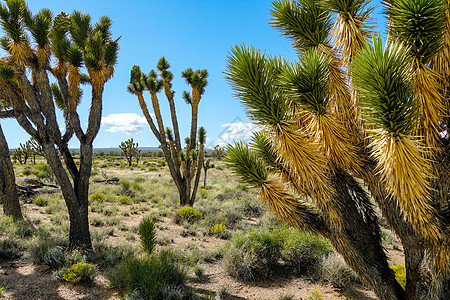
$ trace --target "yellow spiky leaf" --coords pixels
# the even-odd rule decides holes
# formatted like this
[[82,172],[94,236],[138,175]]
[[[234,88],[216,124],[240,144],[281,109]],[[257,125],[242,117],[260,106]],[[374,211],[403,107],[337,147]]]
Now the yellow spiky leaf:
[[414,69],[415,78],[414,76],[414,92],[418,101],[419,118],[417,135],[424,136],[424,141],[426,146],[433,150],[438,149],[439,131],[439,122],[441,119],[444,108],[441,92],[441,85],[439,82],[440,76],[435,72],[426,66],[420,65]]
[[333,205],[329,205],[333,200],[334,190],[329,181],[327,159],[321,152],[318,143],[311,138],[305,133],[292,127],[288,124],[278,124],[277,126],[269,128],[263,133],[272,141],[271,145],[278,156],[280,163],[284,165],[290,170],[300,186],[302,186],[309,196],[314,199],[320,209],[324,214],[328,215],[330,224],[336,228],[340,228],[342,218],[340,212],[332,209]]
[[374,138],[371,144],[372,154],[378,160],[377,170],[380,174],[390,194],[397,198],[398,204],[406,216],[406,218],[417,230],[421,232],[430,240],[437,241],[441,238],[441,231],[436,219],[433,215],[434,210],[431,204],[429,179],[431,172],[431,167],[429,161],[424,157],[423,152],[419,145],[419,142],[408,137],[396,137],[384,132]]
[[334,116],[326,115],[314,116],[310,115],[307,124],[307,130],[314,136],[316,141],[319,143],[322,150],[326,157],[330,160],[332,164],[340,168],[357,172],[360,170],[360,163],[356,152],[356,147],[353,145],[344,125]]
[[[307,229],[308,220],[306,220],[308,213],[312,212],[313,208],[303,203],[299,202],[297,198],[288,192],[285,184],[274,178],[272,178],[267,180],[262,184],[258,186],[257,191],[258,197],[265,207],[276,214],[277,218],[281,219],[293,226],[303,229]],[[306,213],[302,215],[302,211]]]

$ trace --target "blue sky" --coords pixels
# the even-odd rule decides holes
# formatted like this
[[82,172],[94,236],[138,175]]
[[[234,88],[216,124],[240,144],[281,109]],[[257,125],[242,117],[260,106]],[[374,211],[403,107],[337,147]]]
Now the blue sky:
[[[174,75],[173,85],[182,139],[188,135],[190,123],[190,109],[181,98],[182,91],[189,89],[179,74],[188,67],[195,69],[209,69],[209,82],[199,107],[199,125],[206,128],[208,137],[207,145],[212,146],[217,143],[245,136],[246,130],[252,127],[243,124],[249,122],[239,101],[234,97],[223,73],[226,67],[226,56],[234,45],[245,43],[266,51],[267,53],[280,55],[293,60],[296,56],[288,41],[269,25],[271,1],[230,0],[226,1],[199,0],[153,1],[80,0],[76,1],[32,0],[28,4],[33,12],[45,7],[49,8],[56,14],[62,11],[69,13],[75,10],[90,14],[95,22],[101,15],[108,15],[113,21],[112,31],[115,37],[121,36],[119,57],[114,76],[106,85],[103,97],[103,121],[101,129],[94,143],[94,147],[117,147],[120,142],[132,137],[141,146],[157,146],[158,144],[142,116],[136,97],[126,92],[131,67],[136,63],[146,73],[155,68],[158,60],[163,56],[167,57]],[[14,148],[28,139],[28,135],[12,120],[2,120],[1,123],[10,147]],[[86,90],[84,99],[78,110],[84,124],[87,119],[90,92]],[[167,101],[162,92],[159,96],[166,127],[171,125]],[[69,145],[76,147],[78,143],[74,137]],[[144,96],[150,101],[148,93]],[[64,124],[61,117],[59,123]],[[380,18],[379,23],[385,22]]]

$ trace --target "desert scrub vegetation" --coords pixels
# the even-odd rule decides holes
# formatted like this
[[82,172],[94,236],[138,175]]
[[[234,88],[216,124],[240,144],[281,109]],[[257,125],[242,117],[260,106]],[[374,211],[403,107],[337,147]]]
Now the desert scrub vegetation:
[[321,260],[329,255],[332,251],[330,244],[324,239],[319,236],[301,232],[297,229],[281,224],[277,224],[274,228],[268,227],[256,228],[252,228],[246,232],[235,232],[229,242],[225,245],[224,258],[223,258],[226,271],[234,278],[246,281],[258,281],[266,279],[278,269],[282,268],[295,270],[296,272],[304,274],[308,273],[311,274],[317,273]]
[[[141,246],[144,254],[140,256],[136,255],[126,259],[120,263],[110,272],[108,276],[112,286],[122,291],[125,298],[133,294],[133,298],[137,296],[147,299],[170,299],[178,294],[184,297],[185,294],[192,294],[191,290],[185,286],[186,280],[186,271],[184,266],[179,259],[177,254],[170,250],[163,250],[157,253],[153,253],[156,245],[156,238],[155,227],[152,219],[147,217],[139,223],[139,234]],[[182,298],[173,298],[176,299],[184,299]]]

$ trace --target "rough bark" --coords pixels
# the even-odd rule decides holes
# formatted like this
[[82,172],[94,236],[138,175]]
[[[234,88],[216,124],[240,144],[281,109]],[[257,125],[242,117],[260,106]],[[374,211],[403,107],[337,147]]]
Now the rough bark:
[[58,152],[57,151],[52,143],[48,143],[43,145],[44,154],[61,188],[67,208],[68,208],[70,224],[69,239],[69,249],[79,248],[87,250],[92,250],[92,246],[89,229],[88,212],[88,199],[89,177],[86,178],[86,173],[82,176],[76,176],[73,180],[73,186],[58,156]]
[[8,145],[0,124],[0,198],[3,205],[3,210],[5,215],[9,216],[16,220],[20,220],[24,218],[23,217],[16,188],[15,181],[15,176],[13,166],[10,158]]
[[333,202],[340,206],[334,208],[342,212],[342,215],[349,216],[342,219],[342,230],[335,231],[328,237],[335,248],[343,257],[346,262],[357,274],[362,281],[373,289],[379,299],[405,299],[405,293],[403,289],[396,280],[393,272],[389,267],[386,254],[382,246],[381,241],[380,229],[378,223],[373,207],[369,200],[368,196],[355,180],[348,174],[340,170],[335,170],[331,176],[331,180],[336,190],[337,201]]

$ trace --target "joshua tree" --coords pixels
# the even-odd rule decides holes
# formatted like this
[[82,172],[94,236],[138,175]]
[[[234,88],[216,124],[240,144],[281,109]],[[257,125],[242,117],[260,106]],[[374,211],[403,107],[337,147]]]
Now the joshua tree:
[[223,159],[225,156],[226,152],[226,148],[218,145],[216,145],[211,152],[211,155],[215,158],[219,160]]
[[[157,67],[159,74],[152,69],[148,75],[141,72],[139,66],[133,66],[128,91],[137,96],[141,108],[153,133],[159,142],[162,151],[169,168],[172,177],[177,187],[180,198],[180,205],[185,206],[190,206],[194,205],[200,175],[202,167],[204,154],[204,144],[206,136],[206,132],[203,128],[198,129],[199,135],[197,143],[197,128],[198,106],[207,84],[207,70],[198,70],[194,71],[190,68],[182,72],[182,76],[191,87],[192,93],[185,91],[182,98],[191,106],[191,119],[190,136],[185,139],[186,145],[184,149],[181,146],[179,130],[174,100],[174,92],[172,88],[173,73],[168,70],[170,66],[167,60],[164,57],[159,60]],[[169,103],[173,130],[164,126],[157,94],[162,88]],[[143,96],[145,90],[149,91],[155,116],[157,123],[157,127],[154,123]],[[194,178],[194,188],[190,185]]]
[[[248,108],[248,115],[264,129],[254,135],[251,145],[238,144],[229,147],[228,161],[241,180],[251,185],[262,202],[279,217],[292,225],[327,237],[347,263],[380,299],[448,299],[450,260],[450,195],[449,103],[447,91],[450,76],[449,37],[449,4],[443,1],[395,0],[385,2],[389,28],[389,37],[384,44],[379,36],[369,40],[370,30],[366,22],[372,11],[365,0],[336,1],[290,0],[273,1],[272,24],[291,40],[299,55],[299,61],[289,62],[280,57],[269,56],[250,47],[242,46],[234,48],[228,60],[227,75],[238,97]],[[405,253],[406,289],[401,288],[389,267],[385,251],[382,247],[377,215],[363,184],[367,187],[385,219],[401,240]],[[314,205],[305,202],[310,198]]]
[[[92,166],[93,142],[100,128],[102,105],[102,96],[105,83],[112,77],[117,57],[118,40],[113,40],[110,29],[112,21],[107,17],[102,17],[96,24],[91,24],[91,16],[75,11],[70,15],[62,12],[54,18],[51,10],[43,9],[33,16],[23,0],[8,0],[5,5],[0,5],[0,18],[4,36],[1,40],[1,44],[7,54],[0,60],[0,93],[12,106],[12,113],[17,121],[42,147],[43,153],[59,184],[68,209],[70,223],[69,246],[92,249],[88,218],[88,200],[89,180]],[[77,109],[81,96],[80,83],[88,84],[93,88],[87,128],[83,131]],[[80,142],[80,166],[76,165],[67,145],[74,134]],[[62,110],[65,124],[65,132],[61,132],[56,115],[56,106]],[[56,62],[52,67],[51,61]]]
[[18,148],[13,151],[13,158],[14,160],[18,160],[20,164],[26,164],[28,160],[28,158],[32,155],[32,151],[29,144],[27,143],[24,144],[20,143]]
[[30,138],[26,143],[27,146],[30,151],[30,155],[32,155],[33,159],[33,164],[35,164],[35,160],[36,156],[43,156],[43,150],[41,146],[39,144],[34,138]]
[[133,157],[135,157],[137,164],[139,161],[141,149],[138,149],[138,143],[134,143],[132,138],[126,141],[122,142],[119,146],[119,147],[123,152],[127,160],[130,167],[131,167]]

